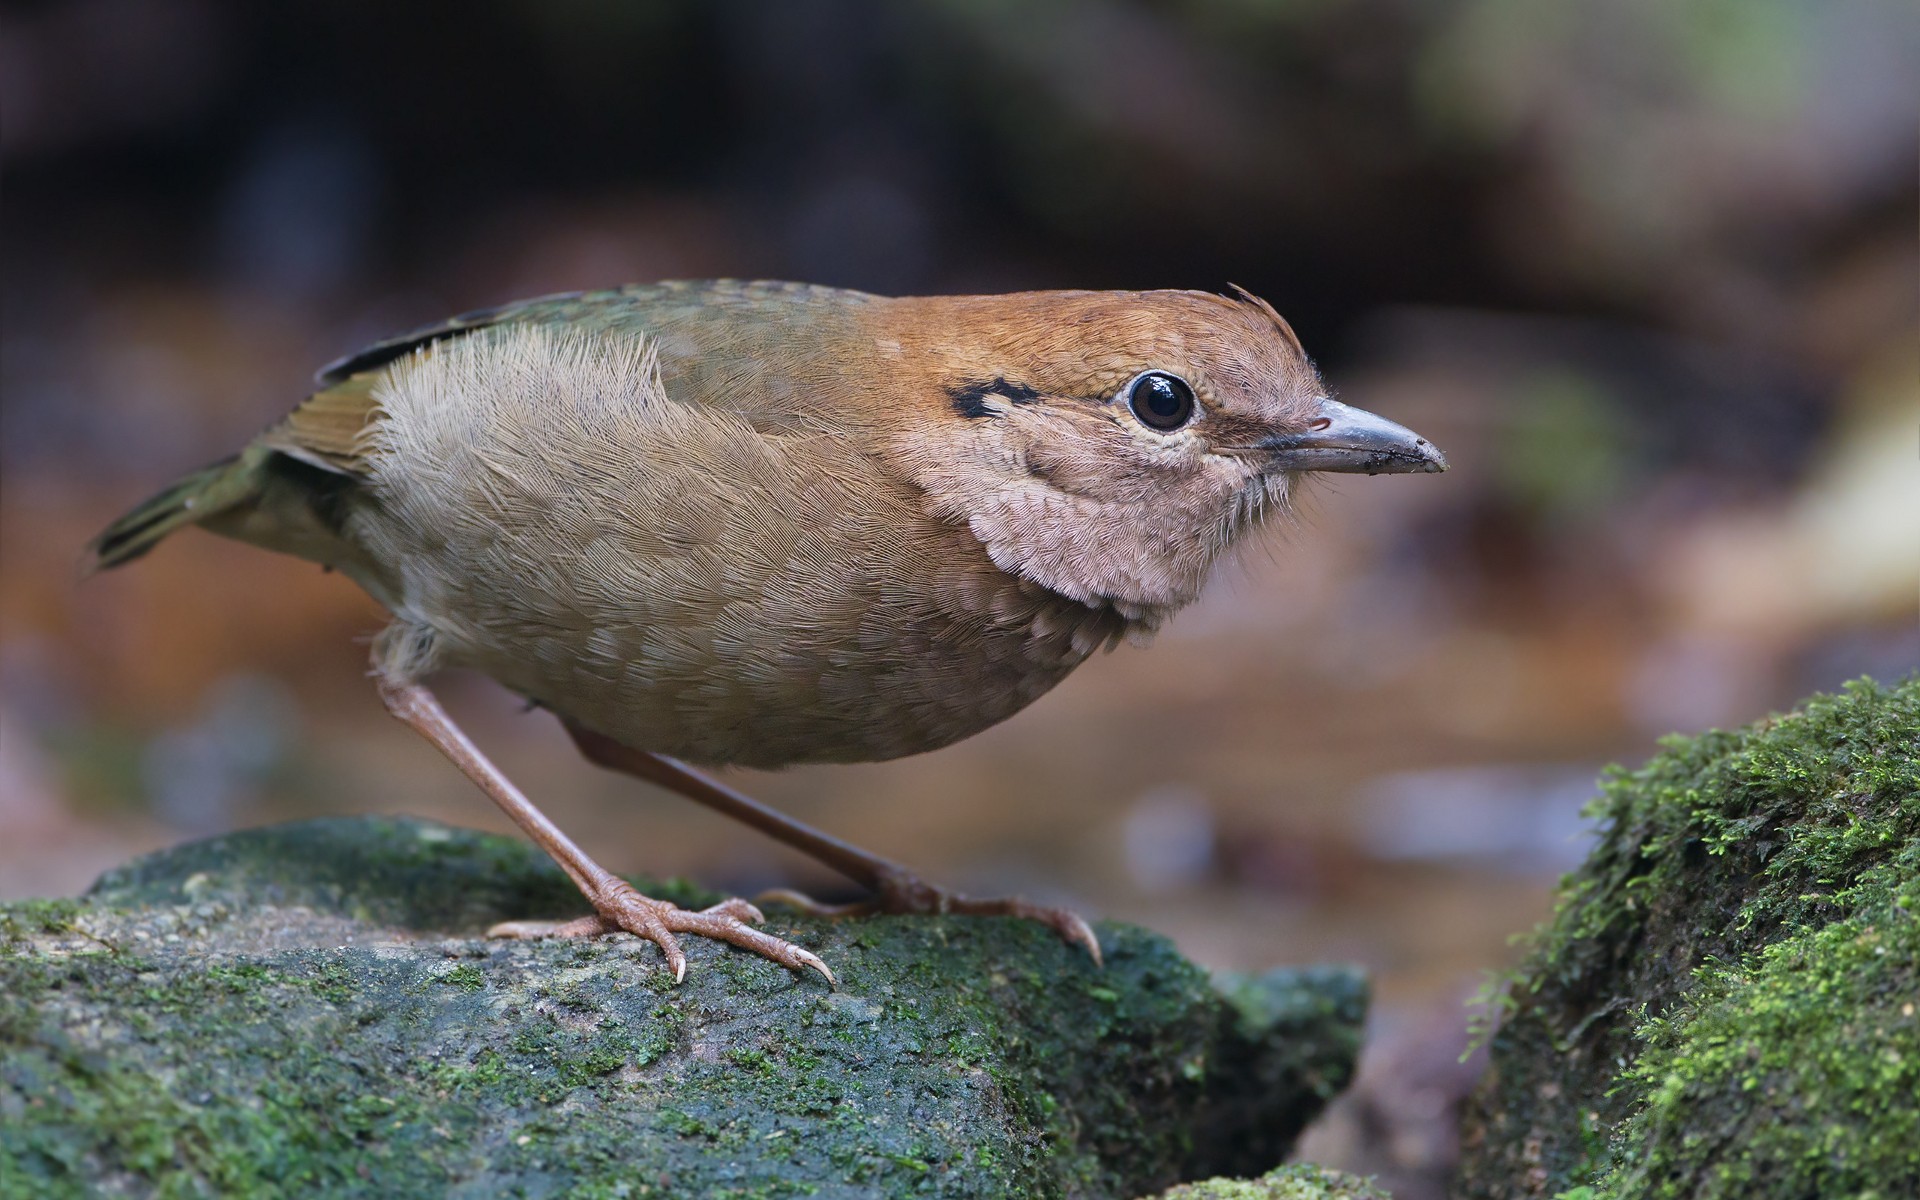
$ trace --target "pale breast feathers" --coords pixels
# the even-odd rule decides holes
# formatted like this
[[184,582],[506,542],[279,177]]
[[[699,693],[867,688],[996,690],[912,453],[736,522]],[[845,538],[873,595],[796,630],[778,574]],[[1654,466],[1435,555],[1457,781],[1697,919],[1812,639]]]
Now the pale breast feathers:
[[926,497],[840,437],[763,431],[730,411],[679,402],[663,391],[656,354],[644,337],[511,324],[441,343],[393,364],[372,393],[377,406],[363,452],[371,503],[352,516],[350,533],[378,561],[400,564],[396,594],[381,598],[432,642],[429,665],[470,665],[608,735],[703,761],[793,761],[819,757],[890,756],[958,739],[1022,706],[1118,631],[1116,618],[1071,604],[995,569],[962,523],[927,521]]

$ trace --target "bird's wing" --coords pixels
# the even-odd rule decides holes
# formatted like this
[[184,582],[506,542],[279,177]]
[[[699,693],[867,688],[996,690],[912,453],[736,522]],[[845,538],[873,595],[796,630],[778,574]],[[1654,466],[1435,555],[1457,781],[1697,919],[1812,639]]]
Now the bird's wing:
[[562,310],[585,301],[590,295],[610,296],[615,293],[584,293],[577,292],[551,295],[463,313],[440,322],[375,342],[322,368],[316,375],[316,382],[326,388],[375,370],[435,342],[471,333],[523,315],[541,315],[544,310]]
[[365,474],[362,453],[365,434],[373,422],[377,406],[373,393],[378,376],[370,374],[350,378],[315,393],[257,439],[258,445],[335,474],[357,476]]
[[553,294],[469,312],[370,345],[321,369],[315,381],[329,386],[383,366],[432,343],[507,322],[565,323],[607,330],[622,329],[651,332],[652,326],[710,323],[749,325],[768,320],[787,325],[796,313],[832,311],[878,299],[865,293],[816,285],[775,281],[720,280],[627,285],[616,289]]
[[260,438],[262,446],[339,475],[364,476],[367,434],[377,415],[374,390],[389,365],[432,344],[505,324],[534,323],[649,337],[658,353],[669,394],[679,402],[728,408],[760,427],[778,428],[786,415],[778,399],[769,402],[771,375],[786,375],[792,356],[835,332],[849,309],[874,298],[861,294],[799,283],[719,281],[634,285],[607,291],[556,294],[471,312],[372,344],[323,368],[316,380],[323,386]]
[[379,408],[373,392],[385,367],[415,351],[447,339],[463,336],[545,308],[563,308],[584,298],[580,292],[538,298],[469,312],[374,343],[323,367],[315,377],[321,387],[258,439],[259,445],[321,469],[345,476],[364,476],[366,436]]

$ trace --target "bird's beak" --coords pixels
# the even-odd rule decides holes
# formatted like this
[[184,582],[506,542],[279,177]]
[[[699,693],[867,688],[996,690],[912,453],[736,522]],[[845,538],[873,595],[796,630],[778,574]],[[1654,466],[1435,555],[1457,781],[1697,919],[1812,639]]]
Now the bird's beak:
[[1438,448],[1409,429],[1370,412],[1322,398],[1318,415],[1303,432],[1269,437],[1258,444],[1271,455],[1267,470],[1360,473],[1429,473],[1447,470],[1447,460]]

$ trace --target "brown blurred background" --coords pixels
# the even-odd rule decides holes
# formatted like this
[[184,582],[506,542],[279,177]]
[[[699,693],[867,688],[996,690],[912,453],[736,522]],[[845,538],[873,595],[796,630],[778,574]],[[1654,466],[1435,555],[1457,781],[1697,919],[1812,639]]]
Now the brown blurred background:
[[[1920,365],[1915,124],[1920,98],[1920,12],[1902,1],[1538,0],[1063,0],[1057,3],[237,3],[83,0],[0,9],[0,305],[0,898],[75,892],[126,855],[240,826],[327,813],[406,812],[505,829],[465,780],[383,715],[361,672],[377,609],[339,576],[192,533],[132,569],[75,586],[77,549],[104,522],[175,475],[228,452],[302,396],[314,367],[373,338],[509,297],[670,277],[779,276],[897,293],[1245,284],[1289,315],[1342,398],[1410,424],[1449,451],[1450,474],[1320,484],[1296,527],[1271,529],[1155,645],[1099,658],[1021,717],[951,750],[892,764],[745,776],[749,789],[968,890],[1015,889],[1161,929],[1210,966],[1352,959],[1376,975],[1375,1041],[1358,1092],[1308,1140],[1308,1155],[1385,1174],[1408,1197],[1431,1195],[1449,1157],[1466,996],[1582,851],[1580,809],[1603,762],[1643,759],[1661,733],[1743,722],[1863,672],[1891,678],[1920,665]],[[580,765],[553,724],[479,680],[453,680],[449,700],[482,743],[606,863],[747,890],[787,881],[832,890],[819,870],[680,802]]]

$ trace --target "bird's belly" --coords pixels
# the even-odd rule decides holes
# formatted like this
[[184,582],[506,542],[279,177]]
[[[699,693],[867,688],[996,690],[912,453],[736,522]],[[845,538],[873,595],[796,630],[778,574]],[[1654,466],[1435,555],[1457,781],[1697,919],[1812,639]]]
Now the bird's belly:
[[685,531],[609,518],[620,509],[580,487],[557,491],[535,520],[490,525],[464,518],[396,522],[394,504],[360,512],[352,529],[376,561],[406,563],[391,581],[363,580],[419,637],[423,668],[458,666],[479,670],[562,717],[629,746],[704,764],[774,768],[797,763],[883,760],[945,747],[1016,713],[1130,628],[1118,611],[1081,604],[999,570],[965,528],[936,525],[904,503],[880,522],[871,504],[825,506],[802,521],[780,503],[726,507],[710,492],[689,490]]
[[[765,629],[758,640],[717,646],[714,631],[679,628],[664,638],[642,628],[601,627],[580,638],[565,631],[532,631],[486,645],[449,646],[445,661],[485,672],[564,718],[626,744],[706,765],[735,764],[766,769],[807,762],[877,761],[938,749],[1013,715],[1057,683],[1097,644],[1025,630],[938,629],[920,624],[906,630],[845,630],[842,637],[795,636],[791,630]],[[892,648],[879,654],[860,647],[879,639]]]

